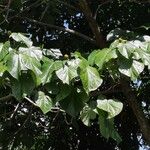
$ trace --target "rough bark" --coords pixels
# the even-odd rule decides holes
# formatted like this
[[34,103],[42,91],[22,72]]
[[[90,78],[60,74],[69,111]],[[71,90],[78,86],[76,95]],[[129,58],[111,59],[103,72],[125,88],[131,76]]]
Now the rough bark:
[[132,90],[128,81],[122,79],[121,81],[122,89],[123,93],[127,99],[128,102],[130,107],[131,107],[133,112],[136,117],[140,127],[142,133],[144,138],[145,138],[145,141],[148,142],[146,143],[150,145],[150,125],[148,120],[145,116],[137,101],[136,95],[135,94]]

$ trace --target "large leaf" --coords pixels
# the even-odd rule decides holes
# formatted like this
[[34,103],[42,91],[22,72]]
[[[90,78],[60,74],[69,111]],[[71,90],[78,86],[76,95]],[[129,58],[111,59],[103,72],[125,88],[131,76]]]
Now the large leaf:
[[77,68],[79,65],[79,59],[77,59],[67,62],[67,65],[66,65],[60,69],[56,71],[56,74],[60,80],[64,83],[69,84],[72,79],[78,76],[77,72]]
[[97,54],[99,51],[94,50],[88,57],[88,61],[89,65],[93,66],[95,63],[95,58]]
[[40,62],[34,58],[24,54],[18,53],[10,53],[8,57],[7,58],[7,65],[8,71],[14,78],[18,79],[19,76],[21,72],[21,70],[32,70],[37,76],[41,74],[40,68],[41,66]]
[[7,69],[7,68],[1,61],[0,64],[0,78],[3,74]]
[[84,106],[85,101],[87,100],[87,96],[83,91],[77,92],[75,88],[74,91],[73,89],[69,96],[68,95],[65,99],[60,101],[60,104],[63,109],[69,114],[74,117],[74,116],[78,115],[78,114],[82,109]]
[[119,114],[122,110],[123,109],[123,105],[120,101],[113,99],[107,99],[109,100],[105,99],[98,99],[97,102],[97,108],[98,108],[107,112],[108,113],[108,117],[109,119],[114,117]]
[[3,44],[4,43],[0,43],[0,62],[3,58],[4,60],[4,58],[8,53],[9,52],[10,42],[6,42]]
[[52,106],[52,101],[50,97],[46,95],[45,94],[44,92],[40,91],[38,93],[38,98],[36,102],[36,104],[39,108],[40,106],[40,108],[43,112],[45,114],[51,110]]
[[98,110],[99,116],[100,133],[103,134],[101,135],[107,139],[111,138],[110,137],[117,141],[117,143],[120,143],[122,140],[120,136],[114,127],[114,121],[113,117],[112,119],[107,119],[106,116],[105,112],[104,112],[100,110]]
[[22,34],[20,33],[13,33],[9,36],[11,37],[17,42],[22,42],[28,46],[29,47],[31,47],[33,43],[31,40]]
[[43,55],[42,56],[42,51],[39,47],[35,47],[34,46],[27,48],[21,47],[19,48],[19,52],[23,54],[25,54],[38,60],[39,61],[42,59]]
[[129,58],[134,51],[136,47],[134,45],[132,42],[127,42],[125,43],[119,43],[117,47],[118,47],[118,51],[125,57],[128,59],[129,59]]
[[97,89],[102,83],[102,79],[101,79],[99,74],[96,68],[95,68],[88,66],[84,68],[81,68],[80,71],[80,77],[84,88],[87,93],[90,93],[88,92],[93,91]]
[[71,94],[72,90],[72,87],[66,84],[64,84],[60,86],[60,90],[56,97],[56,101],[59,101],[64,99]]
[[17,100],[20,100],[24,97],[31,94],[36,85],[35,84],[34,79],[33,79],[31,74],[29,73],[30,72],[26,73],[21,74],[20,78],[19,76],[19,80],[13,79],[11,80],[12,84],[12,93]]
[[102,69],[102,68],[104,64],[105,63],[114,58],[117,58],[116,51],[115,49],[102,49],[104,50],[100,50],[96,55],[95,60],[95,64],[100,68],[98,69]]
[[150,68],[150,54],[147,49],[147,52],[145,47],[143,50],[143,48],[139,49],[141,48],[137,49],[136,50],[136,54],[137,52],[139,56],[137,57],[141,58],[142,62],[143,60],[144,65],[148,66],[149,70]]
[[94,109],[90,108],[87,104],[80,113],[80,118],[82,121],[86,126],[90,126],[91,124],[90,120],[93,119],[97,118],[96,117],[96,113],[92,110]]
[[42,84],[44,84],[50,82],[52,75],[52,74],[55,69],[55,65],[54,67],[55,62],[54,61],[49,59],[45,59],[44,64],[43,64],[41,69],[42,73],[40,77],[41,77]]
[[61,49],[43,49],[42,51],[44,55],[49,56],[51,56],[57,59],[63,56],[60,50]]
[[119,71],[123,74],[131,78],[131,80],[136,80],[141,72],[144,70],[144,64],[138,61],[134,60],[133,61],[131,60],[126,59],[122,58],[119,60]]

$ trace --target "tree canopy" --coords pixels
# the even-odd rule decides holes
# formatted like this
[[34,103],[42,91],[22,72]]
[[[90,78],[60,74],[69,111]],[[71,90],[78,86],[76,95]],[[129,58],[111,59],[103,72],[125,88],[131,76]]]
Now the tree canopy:
[[21,149],[30,150],[57,149],[83,149],[97,150],[98,148],[111,150],[118,149],[124,150],[129,149],[134,150],[138,150],[140,146],[144,147],[148,150],[150,142],[150,123],[149,119],[150,107],[150,97],[149,90],[150,78],[149,74],[150,64],[150,38],[149,33],[150,19],[150,2],[147,0],[107,0],[109,1],[100,0],[95,1],[87,0],[10,0],[0,2],[0,104],[0,149]]

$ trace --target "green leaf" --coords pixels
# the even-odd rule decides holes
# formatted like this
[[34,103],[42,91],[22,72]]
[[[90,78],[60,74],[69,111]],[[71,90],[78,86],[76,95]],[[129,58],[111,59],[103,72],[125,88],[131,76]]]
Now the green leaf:
[[59,79],[65,84],[65,83],[68,84],[69,84],[72,79],[78,76],[77,72],[77,68],[79,64],[79,62],[76,58],[76,60],[73,60],[68,62],[67,61],[68,65],[66,65],[62,68],[56,71],[56,74]]
[[28,46],[29,47],[31,47],[33,43],[31,40],[22,34],[20,33],[13,33],[9,36],[11,37],[17,42],[22,42]]
[[6,42],[3,44],[4,43],[0,43],[0,61],[5,58],[5,57],[8,53],[9,52],[10,42]]
[[51,110],[52,106],[52,101],[50,97],[46,95],[45,94],[44,92],[40,91],[38,93],[38,98],[36,102],[36,104],[43,112],[45,114]]
[[50,82],[52,75],[52,74],[55,69],[55,65],[54,67],[55,62],[54,61],[49,59],[45,59],[44,64],[43,64],[41,69],[42,73],[40,77],[42,82],[42,84],[46,84],[46,83]]
[[63,63],[63,61],[58,60],[56,61],[55,61],[54,65],[55,71],[59,70],[60,69],[64,66]]
[[88,57],[88,61],[89,65],[93,66],[95,63],[95,58],[97,54],[99,51],[94,50]]
[[58,94],[60,89],[61,89],[59,83],[56,81],[52,81],[54,82],[50,82],[44,85],[44,86],[48,93],[54,95]]
[[82,91],[78,92],[75,88],[74,91],[72,88],[72,91],[65,99],[60,101],[60,104],[63,109],[69,114],[74,117],[74,116],[78,115],[78,114],[82,109],[84,106],[84,104],[87,99],[87,95]]
[[93,119],[97,118],[96,117],[96,113],[92,110],[94,109],[90,108],[87,104],[80,113],[80,118],[82,121],[86,126],[90,126],[91,124],[90,120]]
[[17,100],[20,100],[24,97],[31,94],[36,85],[35,84],[34,79],[33,79],[31,74],[29,72],[27,73],[22,73],[20,77],[19,76],[19,80],[14,79],[10,80],[12,81],[12,93]]
[[146,52],[146,49],[141,49],[143,48],[139,49],[141,48],[137,49],[136,50],[136,51],[144,64],[144,65],[148,66],[149,70],[150,68],[150,54],[147,50]]
[[54,49],[50,48],[52,49],[42,49],[43,54],[46,56],[51,56],[57,59],[63,56],[60,50],[61,49]]
[[80,70],[80,77],[84,88],[87,93],[90,93],[88,92],[93,91],[97,89],[102,83],[102,79],[101,79],[99,74],[97,70],[95,70],[97,69],[89,66],[88,66],[83,69],[82,67]]
[[19,76],[21,72],[21,70],[32,70],[36,75],[37,76],[41,74],[40,68],[41,66],[40,62],[34,58],[27,55],[18,53],[19,54],[15,53],[10,53],[7,58],[7,65],[6,65],[8,69],[7,69],[10,74],[15,78],[18,79]]
[[98,69],[102,69],[102,68],[104,64],[105,63],[114,58],[117,58],[116,51],[115,49],[102,49],[104,50],[100,50],[97,54],[95,58],[95,64],[100,68]]
[[133,79],[133,81],[137,79],[139,75],[144,69],[144,64],[138,61],[134,60],[133,61],[131,60],[121,58],[119,61],[119,71],[123,74],[131,78],[132,81]]
[[64,99],[71,94],[72,90],[72,86],[71,88],[70,86],[66,84],[62,84],[60,88],[60,90],[56,97],[56,101],[59,101]]
[[136,47],[134,45],[132,42],[127,42],[125,43],[119,43],[117,47],[119,52],[126,58],[129,59],[129,58],[134,51]]
[[112,119],[107,119],[106,117],[106,113],[101,110],[98,110],[99,115],[99,119],[100,133],[103,134],[101,135],[107,139],[111,138],[110,137],[114,139],[119,144],[122,140],[120,136],[114,127],[114,121],[113,117]]
[[107,112],[108,113],[108,117],[109,119],[114,117],[119,114],[122,110],[123,109],[123,105],[120,101],[113,99],[107,99],[109,100],[105,99],[98,99],[97,102],[97,108],[98,108]]
[[8,69],[7,68],[1,61],[0,64],[0,77],[2,77],[4,72]]
[[23,54],[27,55],[36,59],[39,61],[42,60],[42,56],[43,57],[41,49],[39,47],[35,47],[34,46],[27,48],[21,47],[19,48],[19,52]]

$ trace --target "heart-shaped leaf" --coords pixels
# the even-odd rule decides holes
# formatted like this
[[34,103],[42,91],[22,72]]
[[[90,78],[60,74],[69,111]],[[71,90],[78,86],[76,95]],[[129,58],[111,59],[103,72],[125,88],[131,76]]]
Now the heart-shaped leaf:
[[101,99],[103,100],[99,99],[97,101],[97,108],[98,108],[107,112],[108,113],[108,117],[109,119],[114,117],[119,114],[122,110],[123,109],[123,105],[120,101],[112,99],[106,100],[108,99]]
[[45,94],[44,92],[40,91],[38,93],[38,98],[36,102],[36,104],[43,112],[45,114],[51,110],[52,106],[52,101],[50,97],[46,95]]

